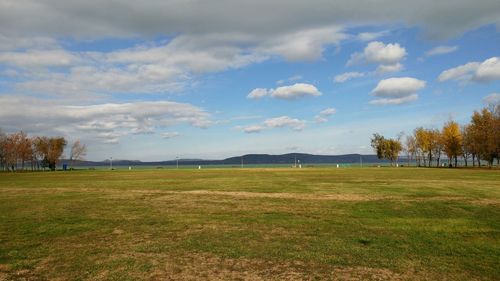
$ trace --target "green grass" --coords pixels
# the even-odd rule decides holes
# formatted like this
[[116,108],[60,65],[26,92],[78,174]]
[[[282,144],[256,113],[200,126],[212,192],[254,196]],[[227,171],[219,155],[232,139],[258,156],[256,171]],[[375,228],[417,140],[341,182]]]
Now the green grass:
[[478,280],[498,280],[500,273],[500,171],[483,169],[367,168],[309,168],[305,169],[273,168],[269,169],[136,170],[128,171],[88,171],[0,174],[0,280],[78,280],[231,279],[319,279]]

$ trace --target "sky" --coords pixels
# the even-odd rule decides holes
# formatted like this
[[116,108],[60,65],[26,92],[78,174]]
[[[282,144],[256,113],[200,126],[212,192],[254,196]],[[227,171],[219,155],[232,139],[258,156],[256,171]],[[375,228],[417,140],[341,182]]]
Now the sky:
[[218,159],[250,153],[278,154],[296,152],[332,155],[354,153],[372,153],[370,138],[374,132],[395,138],[401,131],[409,134],[417,127],[438,128],[451,119],[463,124],[468,122],[473,111],[500,102],[500,0],[428,0],[412,1],[390,0],[309,1],[283,0],[226,0],[222,1],[184,0],[101,1],[95,0],[0,0],[0,128],[5,132],[25,131],[30,135],[63,136],[71,143],[78,139],[88,146],[88,160],[123,159],[151,161],[184,158]]

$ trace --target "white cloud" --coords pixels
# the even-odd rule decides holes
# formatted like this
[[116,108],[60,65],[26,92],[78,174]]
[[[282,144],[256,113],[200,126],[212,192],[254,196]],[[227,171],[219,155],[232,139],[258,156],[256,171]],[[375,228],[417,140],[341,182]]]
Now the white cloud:
[[500,57],[493,57],[481,62],[472,62],[452,68],[448,69],[444,71],[439,75],[438,80],[442,82],[450,80],[462,81],[465,82],[469,81],[482,82],[486,82],[496,80],[500,80]]
[[161,137],[165,139],[169,139],[180,136],[181,135],[177,132],[163,132],[165,133],[161,133]]
[[346,65],[349,66],[361,63],[366,63],[379,64],[379,67],[377,68],[377,72],[381,73],[399,71],[403,67],[400,61],[404,59],[407,54],[406,49],[402,47],[397,43],[391,44],[385,44],[381,42],[375,41],[369,43],[365,48],[363,53],[356,53],[352,54],[349,60]]
[[366,75],[364,73],[356,72],[347,72],[335,76],[334,79],[335,82],[339,83],[343,83],[354,78],[362,77]]
[[[178,91],[197,82],[192,80],[199,74],[210,73],[240,68],[276,57],[280,57],[289,60],[312,60],[320,58],[326,45],[337,44],[346,37],[339,25],[315,28],[307,28],[276,35],[260,35],[230,32],[199,34],[181,34],[167,42],[142,44],[135,47],[107,52],[73,52],[63,49],[58,45],[42,48],[34,47],[36,43],[22,42],[14,45],[29,46],[33,49],[22,49],[14,51],[0,52],[0,65],[8,65],[25,68],[23,75],[25,79],[14,82],[16,88],[33,93],[53,95],[72,93],[85,94],[144,93],[165,93]],[[35,67],[47,68],[43,73],[30,71]],[[287,81],[295,81],[301,79],[300,75],[289,77]]]
[[483,103],[489,106],[490,105],[495,105],[500,104],[500,93],[493,93],[483,98]]
[[387,105],[389,104],[394,105],[412,102],[419,98],[416,92],[422,89],[426,86],[426,82],[424,81],[409,77],[401,77],[399,78],[393,78],[385,79],[380,81],[372,92],[372,94],[380,99],[373,100],[369,103],[380,105]]
[[296,131],[300,131],[304,129],[305,127],[306,122],[302,120],[297,119],[288,117],[289,116],[282,116],[280,117],[272,118],[268,119],[263,122],[264,125],[270,128],[281,128],[288,127]]
[[446,54],[454,52],[458,50],[458,46],[438,46],[429,50],[424,54],[427,56],[433,56]]
[[327,108],[325,109],[321,111],[320,111],[319,115],[324,117],[328,117],[336,113],[336,109],[334,108]]
[[126,103],[112,103],[89,105],[81,105],[77,106],[37,99],[11,96],[0,96],[0,102],[4,107],[0,112],[0,119],[7,130],[17,130],[21,129],[30,133],[39,133],[51,135],[76,136],[85,136],[90,139],[99,139],[108,143],[116,143],[120,137],[131,134],[149,134],[154,133],[156,129],[169,127],[175,124],[185,123],[195,127],[204,128],[211,124],[210,114],[199,108],[190,104],[164,101],[157,101]]
[[376,70],[376,72],[380,74],[392,72],[396,72],[401,70],[405,67],[400,63],[395,63],[397,64],[383,65],[379,65]]
[[246,133],[259,133],[264,130],[268,129],[277,128],[289,128],[295,131],[302,131],[305,127],[306,121],[288,117],[289,116],[282,116],[278,117],[272,118],[267,119],[260,124],[249,125],[244,127],[238,126],[235,128],[241,130]]
[[363,41],[371,41],[377,39],[381,37],[386,36],[389,34],[389,31],[385,30],[384,31],[376,32],[365,32],[359,33],[356,37],[358,40]]
[[315,116],[315,122],[318,123],[324,123],[329,121],[329,117],[336,113],[336,109],[334,108],[327,108],[319,112],[319,114]]
[[399,98],[382,98],[373,100],[369,102],[370,104],[377,105],[398,105],[412,102],[417,100],[418,99],[418,95],[417,94],[413,94],[411,95]]
[[439,75],[438,80],[442,82],[444,81],[451,80],[470,80],[480,64],[477,62],[471,62],[454,68],[452,68],[444,71]]
[[375,41],[369,43],[365,48],[363,53],[354,53],[351,58],[348,62],[348,66],[349,65],[365,61],[369,63],[375,63],[389,65],[397,63],[404,58],[407,54],[405,48],[401,47],[398,43],[392,44],[385,44],[381,42]]
[[329,119],[324,117],[322,117],[318,115],[314,117],[316,118],[314,119],[316,123],[324,123],[329,121]]
[[269,91],[267,89],[263,88],[257,88],[253,90],[247,95],[247,98],[252,99],[259,99],[264,97],[268,95]]
[[320,96],[321,92],[313,85],[304,83],[297,83],[290,86],[284,86],[268,91],[271,97],[280,99],[291,100],[307,96]]
[[32,50],[24,52],[6,52],[0,53],[0,64],[6,64],[18,67],[34,67],[41,66],[39,67],[60,66],[69,66],[75,64],[79,60],[78,57],[64,50],[58,49],[56,50]]
[[344,39],[348,38],[347,34],[343,33],[343,29],[339,26],[333,25],[335,26],[330,26],[306,29],[301,30],[294,32],[286,33],[263,41],[257,46],[256,51],[259,53],[270,55],[278,55],[289,61],[313,61],[321,58],[326,46],[339,44]]
[[270,96],[274,98],[288,100],[292,100],[307,96],[320,96],[321,92],[313,85],[304,83],[298,83],[288,86],[283,86],[273,89],[257,88],[252,90],[247,96],[247,98],[252,99],[258,99],[262,98],[266,96]]
[[474,79],[478,81],[487,81],[500,80],[500,57],[493,57],[488,59],[481,63],[477,69],[475,74]]
[[251,125],[249,126],[248,126],[242,129],[246,133],[257,133],[261,132],[264,128],[263,126],[259,125]]

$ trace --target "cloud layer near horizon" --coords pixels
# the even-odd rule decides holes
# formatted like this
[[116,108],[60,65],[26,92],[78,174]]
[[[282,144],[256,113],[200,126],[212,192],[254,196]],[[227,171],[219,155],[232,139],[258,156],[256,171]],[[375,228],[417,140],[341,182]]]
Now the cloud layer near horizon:
[[[307,1],[293,0],[268,2],[264,0],[248,1],[239,0],[225,1],[202,1],[146,0],[139,2],[131,0],[115,1],[81,0],[70,1],[60,0],[4,0],[0,12],[0,34],[15,35],[20,34],[91,38],[114,36],[130,37],[139,36],[148,37],[162,34],[166,35],[182,33],[199,34],[216,32],[221,33],[239,33],[264,35],[285,33],[308,26],[320,26],[349,23],[356,24],[399,22],[422,27],[427,34],[434,37],[450,37],[486,24],[500,24],[500,3],[495,0],[469,1],[465,0],[455,1],[451,4],[426,0],[417,2],[392,0],[377,1],[357,0],[335,2],[320,0]],[[259,14],[259,20],[254,19]]]

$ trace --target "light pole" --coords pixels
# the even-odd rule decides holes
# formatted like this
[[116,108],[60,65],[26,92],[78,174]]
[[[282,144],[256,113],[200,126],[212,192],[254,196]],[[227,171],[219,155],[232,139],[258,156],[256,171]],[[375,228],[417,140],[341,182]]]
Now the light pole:
[[112,170],[113,169],[112,164],[113,159],[114,158],[110,157],[110,170]]
[[176,160],[176,169],[180,168],[179,167],[179,158],[177,155]]

